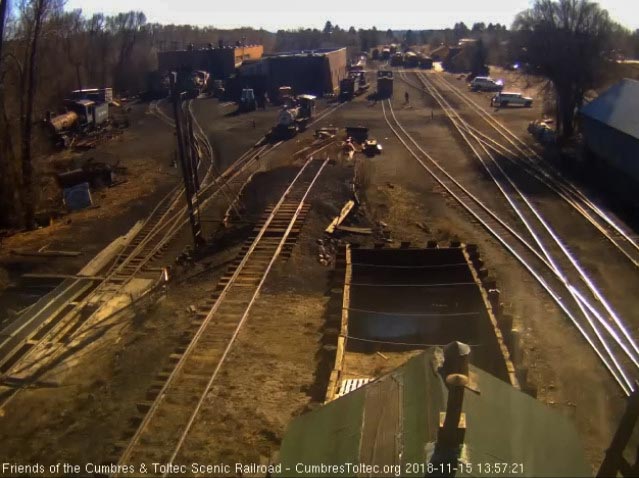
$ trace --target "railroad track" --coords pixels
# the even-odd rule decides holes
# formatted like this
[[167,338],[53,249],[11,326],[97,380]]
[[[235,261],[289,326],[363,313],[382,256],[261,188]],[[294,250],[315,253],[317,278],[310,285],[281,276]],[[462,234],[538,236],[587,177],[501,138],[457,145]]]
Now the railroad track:
[[[159,271],[148,270],[155,260],[159,258],[170,242],[188,221],[188,210],[181,202],[184,189],[181,183],[163,197],[146,219],[137,233],[116,257],[112,264],[102,275],[104,279],[98,282],[76,281],[62,291],[60,295],[65,304],[58,305],[52,301],[55,308],[49,316],[17,341],[11,336],[4,338],[0,344],[7,343],[7,350],[0,348],[5,355],[1,357],[2,371],[0,385],[5,384],[5,389],[0,391],[0,408],[5,406],[23,390],[23,384],[30,382],[23,377],[28,372],[34,376],[50,361],[68,347],[68,344],[82,336],[93,324],[91,318],[101,305],[120,294],[133,278],[146,275],[149,271],[156,277],[160,276]],[[242,181],[243,173],[260,158],[279,145],[268,145],[250,149],[218,177],[211,166],[213,159],[211,146],[195,119],[198,140],[207,158],[198,165],[200,171],[206,167],[198,196],[201,208],[205,206],[231,184]],[[170,126],[175,124],[165,115],[164,121]],[[191,112],[190,104],[184,102],[185,111]],[[160,111],[156,105],[150,111]]]
[[[119,295],[133,279],[150,272],[159,277],[159,271],[150,271],[152,263],[159,258],[170,242],[188,221],[188,212],[186,206],[180,204],[184,189],[181,184],[174,188],[159,202],[130,243],[120,252],[111,266],[103,274],[104,280],[97,282],[76,280],[60,292],[59,297],[51,300],[47,309],[47,317],[43,319],[41,314],[26,327],[18,327],[19,336],[12,330],[6,338],[0,330],[0,351],[4,354],[0,359],[0,408],[4,407],[18,395],[31,381],[25,375],[36,377],[42,369],[72,343],[87,335],[95,324],[91,319],[94,313],[87,313],[87,305],[89,310]],[[198,170],[205,169],[197,199],[201,209],[220,194],[224,194],[233,208],[234,202],[227,190],[240,188],[245,182],[245,173],[259,160],[281,145],[282,141],[272,144],[257,144],[240,156],[237,160],[221,173],[216,171],[212,146],[192,111],[192,101],[185,101],[182,106],[184,113],[192,116],[197,149],[205,159],[198,162]],[[160,109],[160,100],[149,103],[149,111],[170,127],[174,128],[174,121]],[[322,120],[339,108],[339,104],[328,108],[313,120],[312,125]],[[118,314],[113,314],[99,322],[103,322]]]
[[[59,289],[53,292],[42,310],[36,311],[28,317],[24,316],[21,324],[10,324],[0,332],[0,374],[0,382],[5,382],[20,361],[28,358],[43,340],[56,340],[56,333],[61,329],[69,330],[64,324],[78,324],[74,319],[78,314],[78,309],[99,293],[116,293],[131,275],[135,274],[150,260],[158,256],[162,248],[152,248],[152,238],[166,220],[180,196],[180,188],[177,186],[160,200],[131,241],[124,247],[108,270],[101,274],[106,277],[101,281],[92,281],[80,278],[63,283]],[[6,395],[13,396],[13,393],[0,393],[0,406],[5,404]],[[152,102],[149,108],[151,112],[160,112],[156,102]],[[65,337],[63,332],[59,337]],[[165,114],[166,120],[170,120]]]
[[123,450],[119,462],[121,466],[154,463],[172,464],[182,449],[201,408],[251,310],[254,303],[273,265],[282,252],[295,241],[309,208],[305,200],[329,160],[315,159],[310,155],[276,205],[267,210],[242,249],[241,255],[218,284],[206,306],[208,310],[200,312],[201,324],[189,343],[172,356],[175,361],[174,369],[162,375],[163,384],[149,391],[148,401],[139,405],[137,409],[147,412]]
[[[480,136],[476,135],[455,110],[433,86],[425,80],[421,87],[433,96],[494,182],[517,218],[516,225],[510,225],[491,210],[425,152],[396,118],[390,100],[387,104],[390,114],[386,114],[386,107],[383,103],[384,114],[389,125],[397,137],[424,168],[464,209],[513,255],[545,290],[585,338],[626,395],[633,389],[638,361],[637,346],[620,319],[558,236],[494,158]],[[628,366],[632,367],[632,374],[627,371]],[[400,72],[400,76],[406,79],[405,74]]]
[[460,91],[441,75],[426,75],[419,73],[441,91],[451,94],[468,106],[470,110],[485,122],[490,128],[499,134],[499,142],[468,124],[469,129],[482,138],[488,148],[501,155],[508,160],[516,163],[525,171],[558,195],[572,207],[594,227],[627,259],[639,269],[639,243],[637,237],[609,213],[605,211],[592,200],[578,187],[565,178],[554,166],[546,161],[532,148],[481,106],[468,94]]
[[[569,250],[565,243],[536,209],[531,202],[519,189],[513,180],[500,165],[495,156],[507,159],[521,168],[526,168],[526,172],[557,194],[576,210],[585,219],[593,225],[627,257],[636,265],[636,263],[619,242],[615,241],[609,230],[604,229],[604,224],[616,224],[585,196],[580,196],[580,190],[566,181],[556,172],[554,177],[541,168],[546,163],[537,155],[537,163],[540,167],[532,171],[527,168],[531,163],[531,157],[526,158],[524,153],[537,154],[529,147],[517,138],[524,147],[517,150],[522,154],[518,156],[511,152],[505,153],[498,148],[500,144],[493,140],[487,141],[486,136],[479,132],[461,117],[450,105],[429,77],[420,72],[418,77],[427,90],[445,110],[459,132],[468,140],[475,140],[477,145],[481,148],[489,160],[488,164],[481,162],[484,167],[498,186],[504,196],[510,202],[509,197],[495,175],[504,177],[501,183],[507,183],[522,200],[545,232],[550,235],[549,241],[559,248],[559,259],[554,262],[546,249],[539,241],[534,231],[526,224],[528,230],[539,246],[539,250],[545,254],[559,273],[574,269],[577,273],[578,281],[582,282],[593,296],[596,304],[601,306],[599,312],[584,304],[595,317],[607,329],[607,325],[601,317],[607,316],[611,323],[623,337],[635,356],[630,360],[639,367],[639,349],[628,331],[626,326],[580,263],[579,258]],[[634,249],[636,245],[628,235],[624,235],[624,245]],[[498,124],[491,116],[484,111],[483,118]],[[509,130],[502,126],[502,130],[516,138]],[[539,177],[538,171],[545,173],[544,177]],[[525,222],[522,213],[516,213]],[[596,222],[594,218],[600,218],[601,222]],[[461,94],[457,89],[452,88],[456,93]],[[595,217],[589,213],[596,213]],[[629,384],[631,388],[635,385]]]

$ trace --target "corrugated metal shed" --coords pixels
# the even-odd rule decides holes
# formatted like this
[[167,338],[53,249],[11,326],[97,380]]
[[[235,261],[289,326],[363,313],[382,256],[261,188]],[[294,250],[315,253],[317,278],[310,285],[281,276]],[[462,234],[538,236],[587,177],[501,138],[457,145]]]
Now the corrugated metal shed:
[[[377,476],[350,468],[346,464],[394,465],[398,476],[425,476],[417,466],[412,474],[408,472],[410,465],[430,462],[438,432],[439,415],[445,408],[447,390],[437,368],[439,349],[429,349],[393,372],[293,421],[289,426],[282,444],[279,457],[283,476]],[[593,476],[587,464],[575,429],[567,418],[491,375],[471,366],[471,378],[478,391],[466,391],[464,405],[467,426],[461,459],[470,466],[455,476],[572,476]],[[494,473],[496,463],[504,463],[509,469]],[[390,476],[394,472],[388,471],[379,476]]]
[[637,208],[637,198],[636,191],[639,186],[639,80],[624,79],[604,92],[597,98],[582,108],[580,112],[580,127],[587,153],[588,166],[602,188],[606,190],[612,195],[633,207]]
[[632,79],[624,79],[611,87],[581,109],[581,114],[605,124],[634,138],[639,140],[639,81]]

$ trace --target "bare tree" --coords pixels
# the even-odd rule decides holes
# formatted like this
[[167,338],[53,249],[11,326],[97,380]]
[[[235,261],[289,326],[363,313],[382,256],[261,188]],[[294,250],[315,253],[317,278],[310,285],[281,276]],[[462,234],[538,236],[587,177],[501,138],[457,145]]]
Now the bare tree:
[[3,48],[5,26],[8,0],[0,0],[0,107],[1,111],[0,122],[0,154],[3,158],[0,162],[0,187],[2,187],[2,194],[0,194],[0,224],[8,224],[8,216],[12,211],[11,202],[11,193],[10,182],[13,176],[11,167],[14,159],[13,154],[13,148],[8,126],[9,120],[5,105],[5,77],[7,73],[4,59],[2,55]]
[[[106,30],[106,19],[104,15],[100,13],[95,13],[88,21],[86,25],[88,32],[88,46],[86,50],[86,63],[89,81],[97,82],[103,87],[107,87],[107,77],[108,69],[107,69],[110,45],[108,32]],[[100,68],[98,76],[97,71],[98,64]]]
[[76,9],[63,15],[61,19],[62,35],[69,63],[74,66],[76,77],[77,87],[80,91],[82,87],[81,67],[84,61],[83,54],[86,50],[83,39],[84,33],[84,21],[81,9]]
[[601,9],[598,4],[585,0],[536,0],[532,8],[517,15],[513,27],[516,31],[516,41],[519,48],[520,61],[528,63],[533,71],[546,77],[551,83],[557,97],[556,110],[558,132],[565,137],[572,136],[574,129],[574,121],[576,110],[582,105],[585,92],[597,85],[601,74],[608,62],[607,53],[607,44],[613,25],[606,10]]
[[21,6],[22,18],[25,23],[25,32],[26,32],[24,53],[25,63],[26,88],[24,94],[21,123],[22,202],[24,210],[24,218],[25,226],[30,229],[35,227],[35,201],[33,187],[32,143],[34,102],[37,91],[37,64],[39,44],[41,39],[43,26],[47,18],[58,3],[54,0],[25,0]]
[[124,85],[126,85],[126,68],[141,31],[142,26],[146,23],[146,18],[143,12],[130,11],[126,13],[121,13],[113,17],[107,18],[107,27],[119,41],[119,50],[114,73],[115,79],[115,85],[117,89],[122,90]]

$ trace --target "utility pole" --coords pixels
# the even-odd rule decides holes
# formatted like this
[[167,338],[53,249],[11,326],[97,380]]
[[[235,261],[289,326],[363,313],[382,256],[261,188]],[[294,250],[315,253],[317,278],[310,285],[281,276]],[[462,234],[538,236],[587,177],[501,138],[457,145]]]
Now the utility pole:
[[195,136],[193,130],[193,120],[190,114],[186,116],[188,132],[188,137],[190,146],[189,150],[189,154],[194,190],[198,193],[200,189],[200,185],[198,173],[199,160],[197,146],[196,148]]
[[184,181],[185,189],[185,195],[193,238],[194,247],[197,248],[205,244],[202,232],[200,219],[198,198],[199,182],[197,178],[197,160],[194,161],[192,134],[189,130],[189,120],[185,126],[181,105],[186,93],[179,91],[176,79],[176,73],[172,72],[170,76],[171,92],[173,103],[174,115],[178,148],[178,154]]

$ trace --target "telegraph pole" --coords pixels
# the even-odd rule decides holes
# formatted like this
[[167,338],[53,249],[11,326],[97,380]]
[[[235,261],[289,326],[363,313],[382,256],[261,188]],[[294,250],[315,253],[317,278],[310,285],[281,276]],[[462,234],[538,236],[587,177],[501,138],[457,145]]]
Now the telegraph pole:
[[193,238],[194,247],[201,247],[205,242],[202,232],[200,220],[198,198],[197,193],[199,189],[199,182],[197,178],[197,161],[194,165],[193,161],[192,132],[189,134],[188,119],[186,127],[183,123],[183,118],[181,105],[185,94],[178,89],[176,78],[176,73],[172,72],[170,76],[171,92],[172,97],[178,148],[178,154],[184,181],[185,189],[185,195]]

